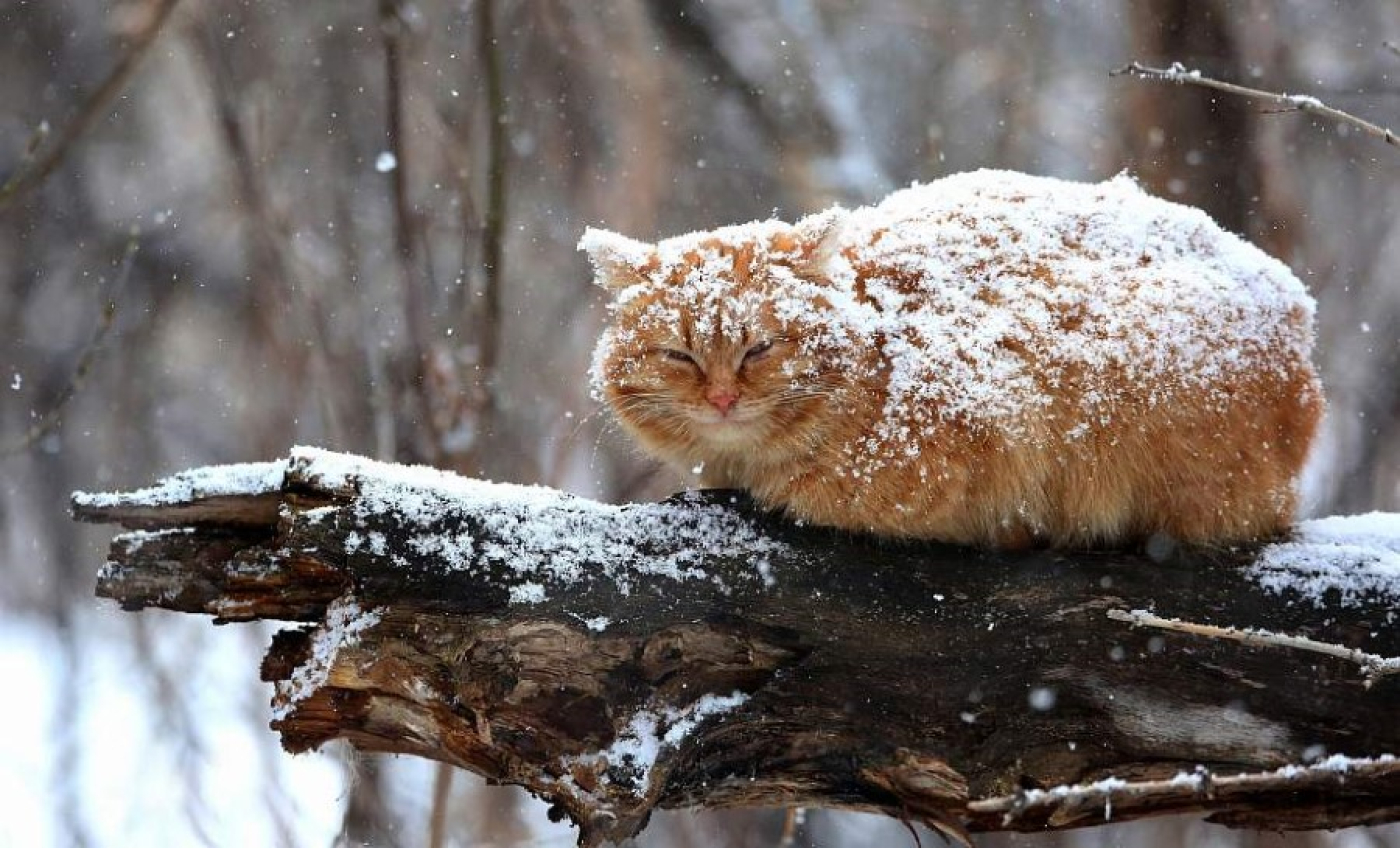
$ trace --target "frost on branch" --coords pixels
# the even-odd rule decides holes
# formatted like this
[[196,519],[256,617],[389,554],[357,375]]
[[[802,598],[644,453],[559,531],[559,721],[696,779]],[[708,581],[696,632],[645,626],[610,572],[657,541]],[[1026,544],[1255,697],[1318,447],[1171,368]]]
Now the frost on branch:
[[1400,517],[1375,515],[1306,522],[1295,538],[1257,549],[1178,551],[1165,561],[1130,552],[987,552],[932,545],[898,545],[784,523],[729,493],[696,493],[659,504],[605,505],[536,487],[495,484],[308,449],[278,462],[191,471],[135,493],[74,496],[77,518],[125,525],[98,577],[98,593],[134,610],[149,606],[215,615],[217,621],[273,619],[305,623],[278,633],[262,667],[273,693],[272,725],[293,753],[341,737],[364,749],[426,756],[526,787],[578,824],[586,845],[637,833],[654,809],[802,804],[881,812],[924,823],[956,838],[969,831],[1067,828],[1175,811],[1202,811],[1230,825],[1308,828],[1400,820],[1400,679],[1394,610],[1400,598]]

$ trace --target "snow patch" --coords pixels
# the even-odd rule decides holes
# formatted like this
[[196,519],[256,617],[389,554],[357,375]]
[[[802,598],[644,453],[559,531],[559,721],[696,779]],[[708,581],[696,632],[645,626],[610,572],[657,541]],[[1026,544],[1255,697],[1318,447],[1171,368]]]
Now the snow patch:
[[163,479],[150,487],[128,492],[104,493],[74,492],[72,499],[74,506],[97,509],[125,506],[163,506],[199,499],[223,496],[263,494],[279,490],[283,483],[287,466],[286,461],[274,461],[211,466],[184,471]]
[[610,266],[621,265],[635,269],[648,265],[652,256],[651,246],[639,241],[609,231],[593,228],[587,228],[578,244],[578,249],[586,253],[605,270]]
[[[504,568],[526,580],[511,590],[512,603],[539,603],[548,599],[547,589],[595,579],[610,579],[623,594],[629,594],[637,577],[663,577],[675,581],[720,580],[703,568],[704,563],[718,557],[741,557],[748,563],[753,580],[772,585],[771,558],[788,551],[789,547],[769,538],[752,523],[722,507],[698,503],[610,505],[580,498],[550,488],[486,482],[420,466],[393,465],[307,447],[292,450],[292,463],[319,486],[358,489],[353,515],[364,527],[377,517],[393,516],[393,524],[411,532],[404,543],[420,558],[415,564],[455,571],[494,567]],[[347,553],[366,549],[381,557],[392,547],[382,533],[352,531],[345,536]]]
[[1068,800],[1081,800],[1102,797],[1104,801],[1104,817],[1106,822],[1112,819],[1112,793],[1126,788],[1130,785],[1125,779],[1109,777],[1089,784],[1062,785],[1043,790],[1039,789],[1027,789],[1021,797],[1024,805],[1029,806],[1051,803],[1058,803]]
[[328,606],[325,620],[313,637],[311,655],[306,661],[296,668],[288,679],[277,682],[272,716],[274,720],[282,720],[289,716],[299,703],[326,683],[331,668],[340,649],[357,645],[362,634],[382,619],[380,611],[362,609],[354,598],[339,598]]
[[1384,754],[1373,757],[1351,757],[1339,754],[1335,754],[1315,763],[1306,765],[1292,764],[1285,766],[1269,774],[1293,780],[1323,772],[1338,774],[1345,774],[1357,769],[1372,766],[1393,764],[1397,762],[1396,755]]
[[415,536],[408,540],[408,544],[420,557],[435,560],[448,569],[454,571],[465,571],[470,568],[475,549],[474,538],[467,531],[457,533],[427,534]]
[[585,617],[574,613],[569,614],[590,630],[596,632],[602,632],[614,624],[611,618],[604,616]]
[[1347,773],[1360,766],[1391,764],[1396,762],[1396,755],[1384,754],[1374,757],[1355,758],[1339,754],[1334,754],[1321,761],[1308,766],[1309,771],[1328,771],[1336,773]]
[[610,746],[604,750],[567,759],[565,772],[573,764],[583,765],[604,773],[621,773],[630,777],[636,784],[635,794],[641,798],[650,791],[652,770],[663,749],[677,747],[707,718],[732,711],[748,701],[749,695],[737,690],[726,696],[706,695],[684,708],[661,707],[639,710]]
[[537,604],[542,602],[547,598],[545,587],[538,583],[529,582],[509,587],[509,596],[511,604]]
[[169,528],[158,530],[136,530],[120,533],[113,537],[112,546],[125,546],[129,553],[134,553],[140,550],[146,544],[157,539],[170,537],[190,535],[194,533],[194,528]]
[[313,524],[318,524],[331,518],[339,511],[339,506],[332,504],[325,506],[302,511],[297,515],[300,519]]
[[1191,788],[1194,791],[1199,791],[1205,784],[1208,774],[1203,768],[1199,767],[1194,772],[1179,772],[1172,777],[1167,783],[1172,786],[1182,786]]
[[1264,589],[1276,593],[1293,592],[1314,605],[1322,606],[1329,592],[1335,592],[1341,606],[1356,606],[1368,599],[1383,598],[1400,599],[1400,514],[1374,512],[1361,515],[1329,517],[1300,523],[1294,540],[1267,546],[1249,570],[1249,576]]

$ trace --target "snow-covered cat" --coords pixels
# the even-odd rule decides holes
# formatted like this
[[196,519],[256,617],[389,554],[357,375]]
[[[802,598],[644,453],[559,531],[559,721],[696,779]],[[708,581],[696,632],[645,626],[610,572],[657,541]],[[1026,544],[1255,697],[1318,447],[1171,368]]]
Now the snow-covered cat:
[[792,224],[771,220],[676,237],[651,245],[594,229],[581,239],[601,285],[613,292],[612,322],[596,348],[594,386],[626,430],[651,454],[685,471],[701,467],[704,484],[747,489],[762,503],[810,523],[901,537],[995,546],[1120,544],[1162,533],[1188,541],[1232,541],[1280,534],[1293,519],[1296,482],[1324,404],[1310,359],[1314,302],[1285,266],[1216,226],[1203,212],[1147,196],[1125,176],[1095,185],[981,170],[902,190],[873,207],[828,210]]

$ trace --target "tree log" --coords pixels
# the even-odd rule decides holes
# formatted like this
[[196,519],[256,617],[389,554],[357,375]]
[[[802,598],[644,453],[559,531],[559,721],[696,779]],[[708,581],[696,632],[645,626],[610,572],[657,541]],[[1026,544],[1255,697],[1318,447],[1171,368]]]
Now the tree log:
[[605,505],[546,489],[497,484],[300,448],[283,462],[199,469],[133,493],[73,496],[78,520],[125,524],[98,579],[97,592],[132,611],[147,607],[212,614],[218,622],[275,619],[308,623],[276,634],[261,671],[275,685],[272,726],[292,753],[341,737],[364,750],[421,755],[527,788],[578,825],[582,846],[633,836],[654,809],[807,805],[878,812],[926,824],[959,840],[973,831],[1064,829],[1172,812],[1201,811],[1222,824],[1273,829],[1327,828],[1400,821],[1400,632],[1394,625],[1400,566],[1400,518],[1325,519],[1290,542],[1226,549],[1186,549],[1157,538],[1143,551],[982,551],[931,544],[900,544],[792,524],[727,491],[682,495],[661,504]]

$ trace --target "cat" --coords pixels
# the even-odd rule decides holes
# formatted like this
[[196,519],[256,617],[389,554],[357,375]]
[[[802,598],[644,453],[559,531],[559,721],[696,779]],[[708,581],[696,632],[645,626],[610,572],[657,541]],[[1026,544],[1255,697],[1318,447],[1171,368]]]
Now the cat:
[[1314,302],[1286,266],[1220,228],[1203,212],[1146,195],[1127,175],[1094,185],[986,169],[913,185],[868,208],[827,210],[790,224],[772,219],[671,238],[653,245],[592,228],[579,242],[613,301],[590,371],[594,390],[645,451],[682,471],[699,471],[702,485],[746,489],[761,503],[801,522],[894,537],[1000,548],[1119,546],[1164,537],[1190,543],[1228,543],[1280,535],[1292,522],[1298,478],[1324,407],[1321,387],[1310,361]]

